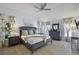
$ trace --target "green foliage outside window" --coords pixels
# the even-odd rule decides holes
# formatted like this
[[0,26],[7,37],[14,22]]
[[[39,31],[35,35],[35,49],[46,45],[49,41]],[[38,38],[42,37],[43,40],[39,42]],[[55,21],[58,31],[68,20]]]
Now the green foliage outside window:
[[9,38],[10,34],[11,27],[10,23],[6,23],[5,26],[5,38]]

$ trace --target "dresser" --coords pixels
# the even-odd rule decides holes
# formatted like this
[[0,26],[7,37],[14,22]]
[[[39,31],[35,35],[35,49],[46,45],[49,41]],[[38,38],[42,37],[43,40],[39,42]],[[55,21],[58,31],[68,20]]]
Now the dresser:
[[60,31],[54,31],[50,30],[49,33],[50,36],[52,40],[56,40],[60,41],[61,40],[60,37]]

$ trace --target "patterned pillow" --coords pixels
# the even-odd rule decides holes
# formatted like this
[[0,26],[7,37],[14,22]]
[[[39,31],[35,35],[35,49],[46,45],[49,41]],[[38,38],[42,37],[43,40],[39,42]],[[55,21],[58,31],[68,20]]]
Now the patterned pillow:
[[22,30],[22,34],[23,36],[28,35],[28,31],[26,30]]
[[34,33],[34,31],[32,30],[27,31],[29,32],[29,35],[33,35]]

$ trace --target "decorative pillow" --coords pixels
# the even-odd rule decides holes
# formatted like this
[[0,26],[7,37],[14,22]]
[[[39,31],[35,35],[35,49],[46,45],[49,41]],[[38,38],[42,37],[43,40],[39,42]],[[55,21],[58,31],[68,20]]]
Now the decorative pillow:
[[29,32],[29,35],[33,35],[34,33],[34,31],[32,30],[27,31]]
[[22,36],[28,35],[28,31],[26,30],[22,30]]

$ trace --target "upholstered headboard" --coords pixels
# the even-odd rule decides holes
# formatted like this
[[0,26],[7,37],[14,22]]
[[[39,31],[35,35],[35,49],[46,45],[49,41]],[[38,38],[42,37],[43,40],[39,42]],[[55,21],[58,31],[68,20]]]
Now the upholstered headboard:
[[22,26],[18,29],[20,29],[20,38],[22,34],[23,33],[21,32],[26,30],[28,34],[28,35],[33,34],[37,33],[36,32],[37,27],[36,29],[36,27],[28,26]]

